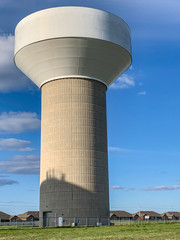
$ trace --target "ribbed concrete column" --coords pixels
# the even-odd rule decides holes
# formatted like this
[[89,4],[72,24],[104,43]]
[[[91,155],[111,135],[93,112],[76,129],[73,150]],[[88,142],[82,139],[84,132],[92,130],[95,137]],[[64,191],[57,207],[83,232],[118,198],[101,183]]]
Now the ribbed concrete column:
[[40,181],[41,185],[40,194],[40,216],[42,221],[43,214],[53,219],[52,226],[54,221],[53,217],[59,217],[63,215],[66,221],[73,221],[73,218],[79,218],[79,225],[86,223],[95,225],[98,217],[105,225],[109,216],[109,201],[108,178],[107,143],[106,108],[106,86],[98,81],[83,79],[68,78],[49,82],[42,86],[42,108],[41,143],[41,168]]

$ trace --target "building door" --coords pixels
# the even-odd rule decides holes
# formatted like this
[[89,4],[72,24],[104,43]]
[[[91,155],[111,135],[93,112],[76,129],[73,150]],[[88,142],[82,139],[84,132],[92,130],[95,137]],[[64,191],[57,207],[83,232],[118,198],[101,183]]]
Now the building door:
[[46,212],[43,212],[43,227],[46,227],[47,226],[46,219]]
[[52,212],[43,212],[43,227],[51,227],[49,226],[53,227],[54,225],[54,218]]

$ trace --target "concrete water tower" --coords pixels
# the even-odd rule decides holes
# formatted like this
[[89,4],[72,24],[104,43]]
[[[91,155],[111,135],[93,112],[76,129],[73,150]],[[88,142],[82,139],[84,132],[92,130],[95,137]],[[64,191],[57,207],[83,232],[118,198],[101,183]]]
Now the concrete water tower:
[[106,96],[107,87],[122,73],[131,65],[131,47],[130,30],[127,24],[120,18],[110,13],[95,9],[83,7],[57,7],[36,12],[24,18],[17,26],[15,32],[15,63],[19,69],[35,83],[42,90],[41,141],[40,193],[40,212],[41,226],[57,224],[54,219],[63,216],[67,224],[71,224],[77,217],[80,224],[96,225],[97,221],[108,224],[109,210],[108,161],[107,150]]

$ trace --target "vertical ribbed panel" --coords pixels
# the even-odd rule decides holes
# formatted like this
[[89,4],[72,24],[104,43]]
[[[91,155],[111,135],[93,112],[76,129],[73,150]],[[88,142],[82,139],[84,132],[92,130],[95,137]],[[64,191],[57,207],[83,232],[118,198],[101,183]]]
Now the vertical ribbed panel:
[[58,80],[46,83],[42,88],[42,108],[41,143],[41,175],[40,179],[41,183],[40,196],[40,217],[42,217],[44,212],[52,212],[52,216],[60,216],[64,215],[64,218],[91,218],[91,224],[95,225],[98,218],[104,218],[108,219],[109,215],[108,169],[107,150],[106,102],[106,86],[100,82],[84,79],[77,79],[71,78]]

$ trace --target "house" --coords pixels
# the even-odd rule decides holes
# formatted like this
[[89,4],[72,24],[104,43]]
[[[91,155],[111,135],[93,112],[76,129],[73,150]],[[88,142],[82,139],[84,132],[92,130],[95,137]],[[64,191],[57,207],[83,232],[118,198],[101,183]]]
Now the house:
[[21,221],[38,221],[39,219],[39,211],[29,211],[22,214],[20,214],[19,213],[18,218],[21,219]]
[[3,212],[0,212],[0,222],[9,222],[10,215],[7,214]]
[[180,220],[180,212],[166,212],[162,214],[161,215],[163,220]]
[[134,214],[132,214],[134,220],[161,220],[162,218],[160,214],[153,211],[140,211]]
[[12,222],[20,222],[21,220],[18,216],[14,215],[12,215],[11,217],[10,215],[9,221]]
[[161,214],[162,220],[169,220],[168,215],[166,213],[162,213],[164,214]]
[[132,220],[133,219],[132,214],[129,213],[125,211],[110,211],[110,220]]

